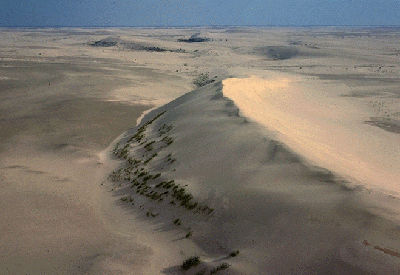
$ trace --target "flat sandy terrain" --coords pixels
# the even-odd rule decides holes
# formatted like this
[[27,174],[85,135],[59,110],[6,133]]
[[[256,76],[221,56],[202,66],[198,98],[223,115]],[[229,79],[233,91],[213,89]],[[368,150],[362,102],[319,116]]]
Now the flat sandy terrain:
[[[130,28],[90,29],[4,29],[0,30],[0,226],[0,274],[197,274],[207,274],[225,262],[230,266],[217,274],[398,274],[400,269],[400,89],[400,28],[295,28],[138,29]],[[181,263],[192,256],[200,256],[201,264],[182,272]],[[207,72],[211,83],[197,89],[192,81]],[[189,39],[193,34],[206,40],[197,43]],[[234,257],[228,255],[237,249],[240,253]]]

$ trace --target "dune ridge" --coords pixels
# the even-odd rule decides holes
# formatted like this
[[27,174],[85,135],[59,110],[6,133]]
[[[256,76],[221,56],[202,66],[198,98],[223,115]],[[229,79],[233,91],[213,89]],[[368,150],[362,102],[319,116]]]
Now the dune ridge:
[[[330,171],[310,165],[272,135],[266,134],[263,127],[239,115],[240,111],[231,99],[224,96],[222,82],[217,82],[186,94],[169,103],[146,114],[139,125],[126,133],[114,148],[114,155],[122,161],[120,166],[111,174],[112,188],[123,204],[134,213],[136,219],[147,221],[154,230],[162,230],[175,245],[181,247],[181,262],[193,256],[200,256],[201,264],[184,274],[194,274],[203,269],[210,270],[226,262],[229,266],[225,274],[297,273],[301,274],[337,272],[342,274],[396,272],[398,267],[397,258],[365,245],[364,240],[398,252],[400,245],[395,223],[369,211],[360,192],[348,188]],[[181,274],[179,265],[161,268],[163,274]],[[276,82],[274,88],[284,89],[287,84]],[[235,250],[241,251],[237,257],[232,258],[228,255]],[[202,210],[205,206],[213,211]]]

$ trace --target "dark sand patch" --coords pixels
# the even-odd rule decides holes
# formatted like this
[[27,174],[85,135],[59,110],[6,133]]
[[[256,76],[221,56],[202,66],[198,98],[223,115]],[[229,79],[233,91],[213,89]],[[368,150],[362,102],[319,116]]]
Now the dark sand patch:
[[[93,66],[70,63],[44,63],[13,61],[15,62],[0,62],[8,67],[0,67],[0,71],[14,80],[0,82],[0,88],[2,92],[0,96],[0,137],[2,141],[0,148],[5,150],[7,141],[17,135],[26,135],[38,138],[46,138],[48,142],[44,145],[47,149],[58,150],[75,150],[77,146],[86,145],[92,148],[105,148],[120,133],[135,124],[136,119],[142,112],[151,106],[138,105],[128,105],[121,102],[107,101],[105,95],[113,89],[127,85],[132,85],[130,81],[118,77],[119,71],[109,71],[103,68]],[[140,76],[149,77],[151,70],[143,70],[135,68],[126,68],[124,72],[137,72]],[[107,63],[103,59],[104,67]]]
[[256,55],[267,57],[268,59],[277,61],[282,60],[288,60],[293,59],[298,57],[307,58],[322,56],[326,55],[326,53],[320,51],[315,47],[290,45],[290,46],[283,45],[279,46],[267,46],[257,47],[253,49],[253,53],[258,54]]
[[323,80],[334,80],[351,81],[361,86],[380,86],[383,84],[396,84],[400,83],[400,79],[396,78],[389,78],[370,76],[367,75],[350,73],[346,74],[319,74],[313,73],[315,74],[308,74],[311,75],[316,76]]
[[39,139],[46,139],[47,143],[41,143],[41,147],[47,150],[64,151],[62,152],[75,151],[80,147],[85,147],[101,149],[106,147],[117,135],[133,125],[142,112],[151,107],[143,105],[128,105],[117,102],[105,101],[87,98],[74,98],[59,100],[53,98],[49,98],[45,101],[49,102],[40,109],[28,116],[21,115],[19,118],[3,119],[0,122],[0,126],[2,129],[1,136],[3,141],[8,140],[16,135],[33,136]]
[[371,117],[370,120],[364,122],[369,125],[378,127],[386,131],[394,133],[400,134],[400,121],[388,118],[382,117]]
[[353,91],[353,92],[346,94],[340,95],[343,97],[349,97],[360,98],[373,97],[381,95],[382,94],[376,91]]
[[256,48],[256,52],[261,55],[263,55],[271,59],[276,60],[284,60],[296,57],[299,53],[299,51],[296,47],[286,46],[269,46],[265,47],[262,47]]

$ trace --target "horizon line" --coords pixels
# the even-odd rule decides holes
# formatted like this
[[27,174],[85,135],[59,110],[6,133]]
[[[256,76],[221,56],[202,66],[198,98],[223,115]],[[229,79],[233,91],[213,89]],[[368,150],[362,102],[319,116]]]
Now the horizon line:
[[334,25],[327,24],[315,25],[279,25],[222,25],[213,25],[173,25],[169,26],[161,25],[135,25],[137,26],[129,25],[29,25],[8,25],[0,26],[0,28],[166,28],[164,29],[173,28],[199,28],[203,27],[214,28],[239,27],[293,27],[297,28],[312,27],[371,27],[376,28],[380,27],[391,28],[395,28],[400,27],[400,25],[360,25],[344,24]]

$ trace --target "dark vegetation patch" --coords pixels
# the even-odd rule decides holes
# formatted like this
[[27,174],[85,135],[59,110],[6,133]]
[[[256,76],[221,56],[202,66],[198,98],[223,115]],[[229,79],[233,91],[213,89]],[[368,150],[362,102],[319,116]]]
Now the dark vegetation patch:
[[400,134],[400,121],[388,118],[382,117],[371,117],[370,120],[364,122],[369,125],[378,127],[386,131],[395,133]]
[[320,49],[318,48],[320,47],[316,46],[316,44],[309,42],[304,42],[299,40],[295,40],[293,41],[289,41],[289,44],[295,46],[302,46],[307,47],[311,49]]
[[[120,159],[125,160],[123,166],[115,170],[109,175],[109,179],[114,182],[129,184],[131,189],[139,195],[144,196],[151,200],[158,202],[167,201],[172,206],[179,206],[191,211],[208,215],[212,214],[214,209],[195,201],[193,195],[183,186],[176,184],[174,180],[167,180],[163,178],[161,173],[154,173],[147,166],[153,159],[157,158],[159,154],[175,141],[169,134],[172,130],[173,126],[164,123],[157,131],[157,137],[153,140],[147,137],[147,127],[164,114],[164,111],[142,125],[126,142],[123,146],[117,143],[113,150],[113,154]],[[164,167],[172,165],[176,160],[170,152],[166,157],[158,158],[159,163]],[[182,222],[178,219],[173,222],[178,225]],[[147,217],[155,217],[152,213],[148,212]],[[135,154],[131,150],[132,146],[136,148]],[[124,197],[120,199],[125,202],[129,200]],[[192,235],[191,231],[186,236],[187,239]]]
[[221,263],[221,264],[214,268],[210,271],[210,274],[215,274],[219,272],[220,271],[228,269],[231,266],[227,263]]
[[340,96],[345,97],[363,98],[370,97],[380,95],[380,93],[375,91],[353,91],[347,94],[343,94]]
[[182,263],[181,268],[184,270],[189,270],[191,268],[196,266],[200,264],[200,262],[201,262],[199,257],[198,256],[195,256],[191,257],[187,259]]
[[90,43],[91,46],[98,47],[112,47],[117,45],[119,40],[110,37],[108,38],[107,38]]
[[262,47],[256,48],[256,52],[271,59],[276,60],[284,60],[289,59],[295,57],[299,54],[299,52],[297,48],[292,46],[265,46],[267,47]]
[[157,46],[146,45],[141,43],[135,42],[123,41],[119,44],[124,48],[130,50],[142,51],[153,52],[174,52],[181,53],[185,52],[185,50],[180,48],[178,49],[170,49],[164,48]]
[[200,33],[195,33],[197,34],[193,34],[190,38],[185,39],[185,38],[180,39],[176,40],[179,42],[192,43],[197,43],[206,42],[210,41],[210,38],[204,37],[200,37]]
[[228,33],[255,33],[256,31],[256,30],[248,28],[240,27],[233,27],[228,29],[227,29],[223,32]]
[[[185,273],[183,274],[209,275],[220,273],[220,272],[225,271],[231,266],[230,264],[226,262],[222,262],[217,265],[216,266],[216,261],[210,262],[205,262],[201,260],[199,256],[192,256],[183,261],[183,263],[175,269],[175,268],[168,269],[174,272],[168,272],[168,274],[177,274],[177,272],[180,274],[178,270],[179,268]],[[229,274],[225,272],[224,274]]]
[[234,250],[236,251],[232,251],[229,255],[230,257],[234,257],[238,256],[240,252],[238,251],[240,250]]
[[112,47],[116,46],[129,50],[141,51],[156,52],[185,52],[185,50],[180,48],[181,49],[169,49],[156,46],[148,45],[147,45],[143,43],[128,41],[122,40],[118,38],[107,37],[107,38],[102,39],[91,43],[88,45],[95,47]]
[[204,73],[202,73],[193,80],[193,84],[197,87],[201,87],[214,82],[216,77],[212,78],[211,79],[208,72]]

